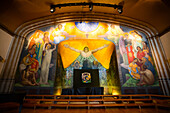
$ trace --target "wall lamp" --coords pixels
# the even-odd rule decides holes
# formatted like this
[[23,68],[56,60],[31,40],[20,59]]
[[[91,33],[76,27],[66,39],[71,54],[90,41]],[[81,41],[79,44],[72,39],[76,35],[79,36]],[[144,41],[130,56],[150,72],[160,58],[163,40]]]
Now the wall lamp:
[[111,7],[115,9],[117,9],[117,10],[119,13],[120,15],[123,11],[123,5],[110,4],[98,3],[94,3],[90,2],[90,3],[83,2],[81,3],[67,3],[63,4],[51,5],[50,8],[50,12],[53,13],[55,12],[55,8],[59,8],[60,10],[61,7],[76,6],[87,6],[88,5],[89,6],[89,10],[92,11],[93,10],[93,6],[98,6],[107,7]]

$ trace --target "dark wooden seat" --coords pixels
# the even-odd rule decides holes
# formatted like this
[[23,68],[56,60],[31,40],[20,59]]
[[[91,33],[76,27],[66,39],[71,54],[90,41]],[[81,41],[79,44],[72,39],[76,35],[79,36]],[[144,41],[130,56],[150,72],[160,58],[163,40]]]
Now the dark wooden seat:
[[[24,106],[31,107],[35,107],[33,108],[40,107],[50,107],[48,108],[55,107],[64,107],[68,108],[75,107],[88,107],[89,110],[91,106],[92,107],[128,107],[132,106],[131,107],[135,106],[140,108],[143,106],[156,106],[154,107],[160,106],[164,106],[164,105],[169,108],[170,108],[170,105],[167,103],[170,103],[169,98],[168,96],[156,95],[27,95],[24,101]],[[168,99],[165,99],[166,98]]]

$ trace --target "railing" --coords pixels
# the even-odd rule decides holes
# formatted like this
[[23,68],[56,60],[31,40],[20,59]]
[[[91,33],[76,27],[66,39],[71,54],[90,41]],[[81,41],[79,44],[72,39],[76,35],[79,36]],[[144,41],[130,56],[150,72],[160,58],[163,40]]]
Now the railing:
[[146,95],[26,95],[23,106],[26,107],[34,107],[34,109],[37,107],[49,107],[47,108],[56,107],[66,107],[67,109],[73,107],[86,107],[89,109],[92,107],[117,107],[121,106],[126,108],[130,106],[135,106],[141,108],[142,106],[146,106],[159,107],[165,107],[170,108],[170,96],[156,95],[148,95],[144,94]]

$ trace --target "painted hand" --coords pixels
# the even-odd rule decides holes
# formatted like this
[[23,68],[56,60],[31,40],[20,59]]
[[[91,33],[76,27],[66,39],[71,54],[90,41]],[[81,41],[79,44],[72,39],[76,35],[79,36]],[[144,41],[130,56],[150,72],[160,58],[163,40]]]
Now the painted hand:
[[64,44],[64,47],[69,48],[69,45],[68,44]]
[[108,47],[109,45],[110,44],[105,44],[104,47]]

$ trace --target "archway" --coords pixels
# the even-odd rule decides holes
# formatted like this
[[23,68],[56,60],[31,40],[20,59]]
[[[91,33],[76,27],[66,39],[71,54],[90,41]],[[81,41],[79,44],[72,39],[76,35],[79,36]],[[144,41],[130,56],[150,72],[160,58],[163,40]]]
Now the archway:
[[[107,87],[104,89],[107,90],[106,94],[111,94],[116,92],[115,88],[112,87],[115,82],[114,77],[120,77],[120,81],[123,93],[129,93],[125,90],[133,89],[132,93],[148,93],[146,92],[138,92],[138,83],[141,87],[142,83],[146,87],[155,87],[159,90],[156,92],[160,92],[159,87],[159,83],[157,79],[157,75],[155,69],[154,70],[155,65],[153,61],[149,45],[148,46],[147,36],[143,33],[132,28],[127,27],[117,24],[109,24],[101,22],[92,22],[84,21],[82,22],[78,22],[80,26],[87,30],[92,29],[91,31],[83,31],[76,26],[76,22],[60,23],[54,26],[43,27],[34,31],[27,36],[22,54],[19,63],[19,70],[22,64],[26,64],[21,62],[28,58],[28,59],[33,60],[33,53],[29,52],[32,51],[37,54],[36,60],[38,61],[40,69],[37,70],[35,74],[39,77],[35,77],[37,84],[35,85],[28,85],[30,86],[50,87],[52,88],[55,80],[54,80],[56,74],[62,70],[66,70],[62,71],[60,77],[66,77],[62,78],[65,82],[59,87],[71,86],[71,78],[69,81],[69,76],[72,76],[71,69],[76,61],[80,62],[80,65],[82,65],[81,59],[83,59],[83,57],[78,58],[79,54],[75,52],[82,50],[85,46],[89,47],[90,51],[94,50],[98,48],[103,48],[100,51],[93,54],[92,58],[89,58],[89,62],[91,59],[91,63],[96,61],[102,66],[98,66],[101,77],[102,82],[102,77],[106,80],[102,83],[101,81],[101,86]],[[51,73],[49,68],[55,67],[57,58],[55,54],[57,51],[53,49],[55,53],[51,54],[50,62],[53,62],[48,67],[49,74],[45,75],[46,79],[46,82],[41,82],[42,71],[43,67],[43,62],[45,58],[41,56],[43,56],[43,51],[46,46],[46,40],[48,44],[49,43],[54,44],[54,47],[51,48],[55,48],[55,44],[59,43],[59,48],[62,62],[59,70],[55,73],[54,73],[57,69],[53,68]],[[148,80],[148,81],[140,81],[141,73],[145,71],[147,69],[153,74],[150,75],[152,78],[155,74],[153,83],[148,85],[150,79],[144,78]],[[118,62],[113,65],[112,50],[114,46],[109,46],[104,49],[103,47],[107,42],[111,42],[115,43],[116,51],[116,58],[114,62]],[[138,64],[133,70],[133,66],[131,66],[134,62],[136,57],[141,63],[143,60],[143,64]],[[64,48],[64,41],[71,47],[73,51],[69,51],[65,46]],[[145,63],[150,67],[145,69],[142,68]],[[27,67],[26,66],[19,72],[23,76],[21,73]],[[119,71],[119,76],[118,73],[112,70]],[[111,64],[108,63],[112,58]],[[33,49],[33,45],[37,46]],[[24,86],[29,84],[21,84]],[[71,59],[67,59],[74,57],[76,58]],[[61,53],[64,52],[62,57]],[[61,25],[61,29],[58,27]],[[94,44],[90,42],[94,41]],[[145,56],[148,59],[144,59]],[[68,53],[69,55],[66,59]],[[140,69],[135,69],[138,67]],[[51,94],[52,91],[49,90]],[[90,27],[87,29],[85,28]],[[69,63],[67,62],[72,61]],[[115,85],[118,86],[118,84]],[[119,90],[119,88],[116,89]]]

